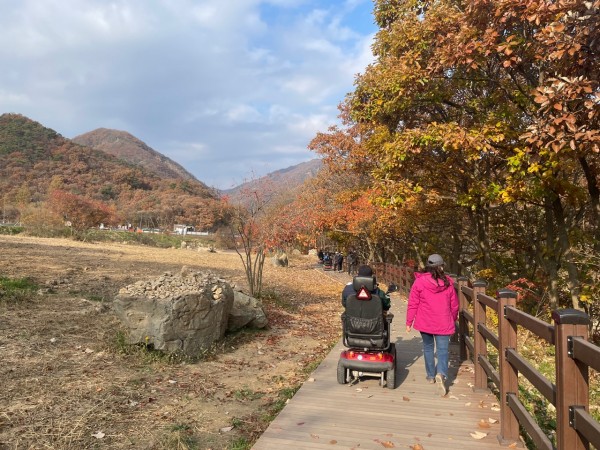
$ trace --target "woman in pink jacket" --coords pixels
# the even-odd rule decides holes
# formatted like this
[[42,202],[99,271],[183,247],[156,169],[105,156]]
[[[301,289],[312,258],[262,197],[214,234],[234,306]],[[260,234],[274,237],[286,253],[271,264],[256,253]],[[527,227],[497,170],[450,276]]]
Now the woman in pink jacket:
[[[407,310],[406,325],[406,331],[410,332],[412,328],[420,331],[423,342],[423,349],[427,380],[431,383],[438,383],[439,392],[444,397],[447,393],[446,380],[448,376],[448,350],[450,337],[455,333],[455,323],[458,317],[459,305],[452,278],[444,274],[444,262],[441,256],[437,254],[433,254],[428,257],[426,268],[420,273],[415,273],[415,280],[410,291]],[[435,350],[437,354],[437,366],[434,357]]]

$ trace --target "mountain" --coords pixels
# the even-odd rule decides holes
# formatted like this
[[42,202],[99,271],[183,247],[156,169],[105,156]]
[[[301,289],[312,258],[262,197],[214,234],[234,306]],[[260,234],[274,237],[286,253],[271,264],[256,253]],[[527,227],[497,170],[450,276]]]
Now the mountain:
[[291,191],[299,187],[308,179],[312,178],[318,173],[322,166],[322,159],[312,159],[312,160],[272,172],[260,178],[246,182],[231,189],[221,191],[221,193],[233,199],[238,198],[241,192],[264,186],[269,186],[278,191]]
[[219,196],[226,195],[232,200],[240,199],[244,190],[252,189],[267,190],[292,197],[295,190],[306,180],[316,175],[323,163],[317,159],[279,170],[226,191],[217,192],[195,178],[181,166],[153,149],[127,132],[101,128],[69,140],[53,130],[20,114],[1,114],[0,119],[0,189],[3,199],[3,219],[14,221],[22,219],[24,213],[34,207],[50,207],[50,193],[62,192],[102,204],[115,211],[116,220],[134,223],[149,227],[168,227],[175,223],[189,223],[207,230],[216,228],[222,219]]
[[75,137],[71,140],[75,143],[105,152],[130,163],[144,168],[149,171],[163,178],[170,178],[199,181],[194,176],[185,170],[182,166],[160,153],[150,147],[129,133],[124,131],[103,128],[99,128]]
[[56,132],[20,114],[2,114],[0,118],[0,191],[3,197],[3,215],[7,211],[17,219],[31,205],[43,206],[52,191],[60,191],[96,202],[100,202],[115,210],[120,220],[147,224],[152,227],[165,226],[181,221],[200,225],[205,229],[210,228],[215,208],[220,201],[217,194],[182,169],[177,171],[178,165],[159,154],[132,136],[126,142],[137,142],[140,148],[137,154],[147,154],[153,164],[136,164],[103,151],[75,143]]

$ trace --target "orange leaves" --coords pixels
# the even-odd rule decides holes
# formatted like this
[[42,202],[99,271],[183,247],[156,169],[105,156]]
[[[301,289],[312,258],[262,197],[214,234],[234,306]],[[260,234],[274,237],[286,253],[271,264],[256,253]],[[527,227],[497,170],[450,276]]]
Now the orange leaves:
[[549,26],[549,27],[552,31],[556,33],[560,33],[564,31],[565,30],[565,26],[564,23],[554,23]]
[[375,439],[375,442],[379,443],[382,447],[387,448],[395,448],[395,444],[391,441],[382,441],[378,439]]
[[98,226],[101,222],[109,220],[114,213],[113,209],[101,202],[96,201],[61,190],[57,189],[50,193],[49,198],[49,202],[52,209],[59,214],[76,230],[83,230],[92,227]]
[[[393,229],[393,239],[417,239],[414,234],[425,233],[430,223],[425,217],[449,215],[453,208],[479,208],[482,202],[526,203],[549,194],[553,184],[582,183],[581,174],[576,172],[579,157],[600,150],[597,122],[600,107],[599,86],[593,75],[598,57],[581,51],[590,43],[590,21],[580,3],[571,1],[568,8],[540,0],[473,0],[465,9],[448,11],[447,2],[432,2],[419,17],[412,2],[396,2],[393,7],[402,11],[388,17],[391,21],[378,35],[374,44],[378,59],[357,80],[357,89],[343,105],[347,128],[318,138],[318,150],[327,156],[339,172],[368,174],[365,186],[379,189],[372,199],[380,208],[374,207],[352,187],[333,199],[344,204],[333,208],[330,222],[345,233],[388,232]],[[376,1],[376,10],[383,14],[389,2]],[[385,209],[396,214],[390,221],[380,220]]]
[[489,429],[491,426],[489,422],[484,420],[485,419],[481,419],[479,423],[478,421],[478,427],[484,429]]
[[532,125],[529,132],[522,136],[535,146],[550,148],[555,154],[565,149],[575,150],[588,148],[594,149],[597,141],[596,134],[597,130],[588,130],[590,120],[597,115],[599,102],[588,98],[594,91],[590,80],[581,77],[562,77],[548,79],[544,85],[537,88],[533,94],[533,101],[540,105],[536,122]]

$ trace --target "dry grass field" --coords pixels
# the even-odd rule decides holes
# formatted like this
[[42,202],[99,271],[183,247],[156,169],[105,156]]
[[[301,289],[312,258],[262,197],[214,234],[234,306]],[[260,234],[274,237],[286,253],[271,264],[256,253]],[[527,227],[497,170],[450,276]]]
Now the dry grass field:
[[37,287],[18,301],[0,300],[0,449],[248,449],[289,397],[308,376],[341,335],[339,322],[341,281],[315,268],[315,260],[305,256],[292,257],[288,268],[277,268],[265,263],[263,304],[269,320],[269,328],[262,330],[247,330],[228,336],[198,361],[169,358],[147,349],[125,345],[123,338],[125,331],[112,312],[111,303],[120,288],[137,281],[156,277],[168,271],[177,272],[184,266],[196,271],[209,270],[244,288],[245,284],[241,261],[236,253],[153,248],[122,244],[79,242],[69,240],[0,235],[0,277],[7,279],[27,278]]

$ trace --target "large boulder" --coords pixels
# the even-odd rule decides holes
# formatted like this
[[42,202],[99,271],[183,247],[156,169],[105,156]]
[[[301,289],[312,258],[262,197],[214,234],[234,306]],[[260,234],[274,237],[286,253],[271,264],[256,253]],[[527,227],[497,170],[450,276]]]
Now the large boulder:
[[228,321],[227,331],[235,331],[247,326],[254,328],[263,328],[267,326],[268,320],[265,314],[260,301],[239,291],[234,291],[234,302]]
[[184,268],[180,274],[174,276],[169,272],[154,280],[141,281],[121,289],[114,302],[114,309],[117,315],[129,330],[127,342],[151,344],[157,349],[168,352],[180,352],[189,356],[197,356],[204,350],[210,348],[213,343],[223,338],[227,328],[228,320],[234,301],[233,289],[227,282],[210,273],[192,272]]

